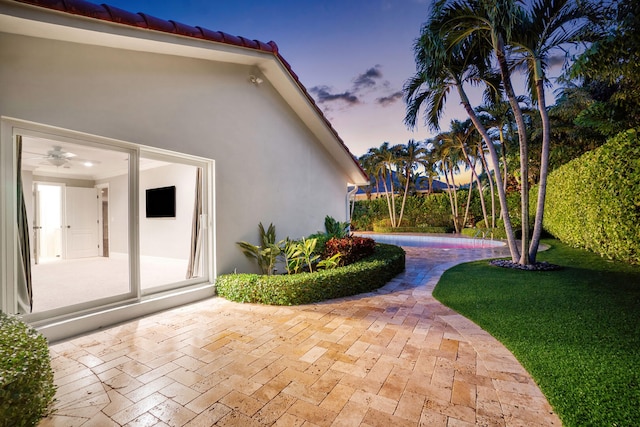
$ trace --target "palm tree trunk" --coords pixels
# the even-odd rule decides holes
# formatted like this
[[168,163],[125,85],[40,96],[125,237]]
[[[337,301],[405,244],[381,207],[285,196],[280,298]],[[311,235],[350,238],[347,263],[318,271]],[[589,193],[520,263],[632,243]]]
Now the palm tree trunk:
[[[488,218],[485,201],[482,186],[481,180],[480,180],[479,176],[475,170],[475,164],[472,171],[477,184],[483,216],[486,228],[489,228]],[[490,176],[489,179],[490,181]]]
[[[495,212],[495,200],[494,179],[491,175],[482,147],[479,147],[479,152],[483,169],[486,171],[491,193],[491,208],[492,212],[491,219],[491,228],[494,229],[495,227],[495,221],[496,217]],[[488,222],[485,223],[489,229]],[[499,173],[499,171],[495,173]]]
[[400,213],[397,226],[400,227],[403,216],[405,205],[406,200],[409,187],[409,183],[411,170],[409,168],[406,172],[406,183],[404,191],[402,204]]
[[451,190],[451,187],[448,175],[448,172],[445,167],[444,175],[447,186],[447,192],[450,203],[451,210],[453,219],[454,227],[456,234],[458,229],[457,222],[455,208],[454,202]]
[[503,83],[506,94],[515,117],[518,132],[520,151],[521,194],[521,216],[522,242],[519,263],[525,265],[530,264],[529,255],[529,204],[528,161],[528,144],[524,119],[511,82],[510,73],[507,62],[504,49],[504,44],[501,36],[497,35],[495,39],[494,48],[498,62]]
[[469,187],[468,191],[466,207],[465,208],[465,212],[462,224],[463,229],[467,223],[468,219],[468,215],[470,207],[472,189],[474,180],[472,179],[469,183]]
[[535,262],[537,254],[543,226],[544,210],[547,182],[549,159],[550,131],[550,122],[546,107],[543,83],[542,79],[537,79],[536,84],[538,99],[538,106],[542,120],[543,134],[540,165],[540,176],[535,217],[534,228],[529,250],[529,258],[531,262]]
[[[499,136],[501,144],[501,152],[503,164],[503,186],[505,191],[507,190],[507,186],[508,172],[507,165],[506,150],[507,152],[506,144],[506,140],[504,136],[504,131],[501,127],[499,131]],[[500,173],[498,170],[496,173]]]
[[[500,204],[504,219],[504,225],[511,256],[513,262],[517,262],[520,257],[509,215],[505,189],[503,185],[500,173],[496,173],[495,176],[497,185]],[[456,84],[457,88],[461,98],[464,107],[476,128],[480,133],[489,151],[491,159],[495,172],[500,170],[499,162],[497,153],[489,135],[472,108],[464,90],[461,84]]]
[[455,182],[454,169],[455,168],[450,168],[451,180],[453,190],[454,212],[454,225],[456,232],[456,233],[460,233],[460,229],[458,219],[458,203],[456,186]]
[[391,203],[389,197],[388,188],[386,184],[386,174],[382,175],[385,194],[385,195],[387,202],[388,209],[390,217],[391,226],[395,229],[395,223],[394,218],[392,214],[392,208]]
[[392,225],[394,228],[397,227],[396,217],[395,200],[395,195],[393,183],[393,172],[391,168],[389,168],[390,172],[390,179],[391,201],[391,207]]

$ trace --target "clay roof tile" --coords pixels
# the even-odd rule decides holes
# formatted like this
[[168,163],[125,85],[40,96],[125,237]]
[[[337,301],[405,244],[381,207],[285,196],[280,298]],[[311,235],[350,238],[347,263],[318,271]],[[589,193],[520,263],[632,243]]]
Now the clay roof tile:
[[[111,21],[111,17],[107,9],[105,9],[103,5],[99,5],[81,0],[65,0],[64,2],[66,6],[66,11],[70,13],[99,19],[104,20]],[[47,3],[43,1],[42,3]]]
[[225,43],[242,47],[243,45],[242,41],[239,37],[235,36],[222,32],[221,32],[223,39]]
[[158,18],[144,13],[140,13],[140,16],[142,16],[146,23],[148,29],[153,30],[164,32],[173,32],[174,28],[170,22]]
[[221,32],[217,31],[213,31],[202,27],[195,27],[200,30],[202,34],[204,39],[216,42],[223,43],[224,43],[224,39]]
[[175,29],[175,33],[181,35],[194,38],[203,38],[202,32],[197,27],[193,27],[182,23],[171,20],[168,21],[174,24]]
[[113,22],[134,26],[138,27],[147,28],[147,24],[144,18],[141,14],[131,12],[112,6],[105,4],[101,4],[109,13]]

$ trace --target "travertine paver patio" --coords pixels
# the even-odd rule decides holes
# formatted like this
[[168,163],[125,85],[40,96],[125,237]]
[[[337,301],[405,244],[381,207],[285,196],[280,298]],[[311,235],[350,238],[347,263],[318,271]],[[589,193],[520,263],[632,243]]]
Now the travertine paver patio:
[[282,307],[236,304],[217,298],[165,312],[52,346],[51,350],[58,389],[57,414],[43,421],[40,426],[294,426],[558,426],[562,425],[533,381],[508,350],[479,327],[431,298],[431,292],[442,272],[456,263],[499,254],[501,250],[481,251],[449,251],[407,248],[407,270],[378,292],[306,306]]

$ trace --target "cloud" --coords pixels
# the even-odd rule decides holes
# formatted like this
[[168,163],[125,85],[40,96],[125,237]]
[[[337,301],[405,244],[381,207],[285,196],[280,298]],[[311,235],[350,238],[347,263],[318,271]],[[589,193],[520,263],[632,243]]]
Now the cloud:
[[332,88],[322,85],[324,86],[316,86],[309,89],[309,92],[315,94],[317,102],[320,104],[337,101],[342,101],[349,105],[354,105],[360,103],[360,101],[356,94],[350,91],[346,91],[341,93],[331,93]]
[[402,99],[403,95],[403,91],[398,91],[388,96],[380,97],[376,99],[376,103],[377,103],[384,107],[388,106]]
[[354,91],[359,91],[363,89],[367,89],[376,86],[378,80],[382,78],[382,73],[380,69],[381,66],[378,64],[363,73],[357,76],[353,81],[353,87]]

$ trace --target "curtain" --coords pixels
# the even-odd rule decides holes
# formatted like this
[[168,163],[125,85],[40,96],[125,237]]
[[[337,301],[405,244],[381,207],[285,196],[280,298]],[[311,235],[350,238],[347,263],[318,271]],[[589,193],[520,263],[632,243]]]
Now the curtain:
[[16,141],[17,145],[17,164],[16,168],[17,172],[17,202],[18,206],[17,213],[18,247],[19,256],[18,261],[18,274],[17,281],[18,307],[20,312],[31,312],[33,307],[33,295],[31,269],[31,262],[29,232],[21,173],[22,147],[22,139],[19,134]]
[[202,168],[196,168],[196,175],[195,198],[193,215],[191,237],[189,261],[186,277],[188,279],[196,277],[199,277],[200,263],[200,255],[202,243],[202,226],[201,222],[202,210]]

